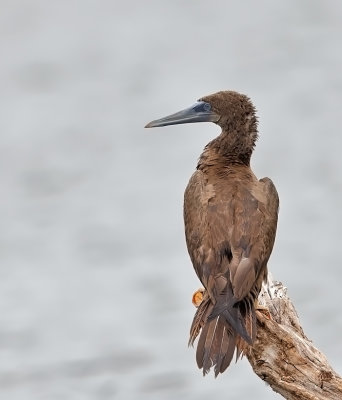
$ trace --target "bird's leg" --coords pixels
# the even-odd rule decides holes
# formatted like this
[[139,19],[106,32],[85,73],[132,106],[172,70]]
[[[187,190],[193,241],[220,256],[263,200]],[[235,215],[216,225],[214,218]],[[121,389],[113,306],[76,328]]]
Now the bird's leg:
[[201,303],[203,299],[203,297],[205,290],[204,288],[201,288],[199,289],[193,293],[192,298],[192,302],[195,307],[198,308]]

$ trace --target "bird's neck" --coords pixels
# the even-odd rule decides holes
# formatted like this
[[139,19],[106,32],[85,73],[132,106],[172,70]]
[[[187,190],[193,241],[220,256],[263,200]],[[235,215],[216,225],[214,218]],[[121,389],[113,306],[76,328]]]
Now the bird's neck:
[[257,138],[257,131],[255,130],[248,133],[235,129],[228,131],[223,130],[220,135],[208,144],[205,148],[199,160],[198,169],[205,169],[209,167],[225,168],[230,166],[239,165],[243,165],[249,167],[251,157]]

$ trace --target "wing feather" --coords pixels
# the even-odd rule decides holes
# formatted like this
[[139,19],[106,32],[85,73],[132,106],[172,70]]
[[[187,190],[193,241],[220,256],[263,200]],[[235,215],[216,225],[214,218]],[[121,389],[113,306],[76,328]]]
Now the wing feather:
[[188,249],[195,270],[206,290],[208,298],[206,310],[212,309],[210,316],[208,312],[196,313],[192,327],[190,340],[192,344],[200,329],[202,329],[197,349],[197,363],[204,373],[208,372],[211,366],[215,364],[215,375],[227,368],[237,347],[237,358],[246,349],[246,342],[252,343],[256,336],[256,323],[254,302],[267,275],[267,263],[273,248],[276,231],[279,203],[277,192],[270,178],[264,178],[258,181],[249,169],[246,173],[247,179],[241,179],[241,175],[232,176],[228,179],[213,178],[198,170],[192,176],[185,192],[184,209],[185,230]]

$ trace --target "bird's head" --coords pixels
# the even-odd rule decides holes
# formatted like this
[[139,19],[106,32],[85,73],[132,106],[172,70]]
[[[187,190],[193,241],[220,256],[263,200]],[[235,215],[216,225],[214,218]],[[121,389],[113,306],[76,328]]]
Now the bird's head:
[[246,96],[233,91],[221,91],[214,94],[203,97],[190,107],[176,113],[163,118],[152,121],[145,126],[147,128],[158,127],[170,125],[200,122],[213,122],[220,126],[223,131],[247,129],[251,126],[255,125],[255,131],[257,122],[255,113],[255,109],[250,99]]

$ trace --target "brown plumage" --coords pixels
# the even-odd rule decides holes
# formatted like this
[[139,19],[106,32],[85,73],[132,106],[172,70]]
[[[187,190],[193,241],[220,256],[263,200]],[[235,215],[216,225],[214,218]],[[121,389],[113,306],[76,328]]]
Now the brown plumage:
[[150,122],[147,127],[161,126],[181,123],[211,121],[220,126],[222,130],[221,134],[206,146],[199,160],[196,171],[191,178],[185,192],[184,203],[184,216],[187,247],[196,273],[205,288],[203,300],[197,310],[191,327],[189,344],[193,344],[197,336],[201,332],[197,347],[196,360],[204,375],[214,366],[216,376],[228,367],[236,349],[236,359],[246,348],[247,344],[252,344],[256,336],[256,327],[255,304],[263,282],[267,276],[267,263],[273,248],[276,231],[278,211],[278,194],[270,178],[257,179],[250,167],[250,160],[258,135],[255,108],[247,96],[231,91],[223,91],[202,98],[190,108],[162,119]]

